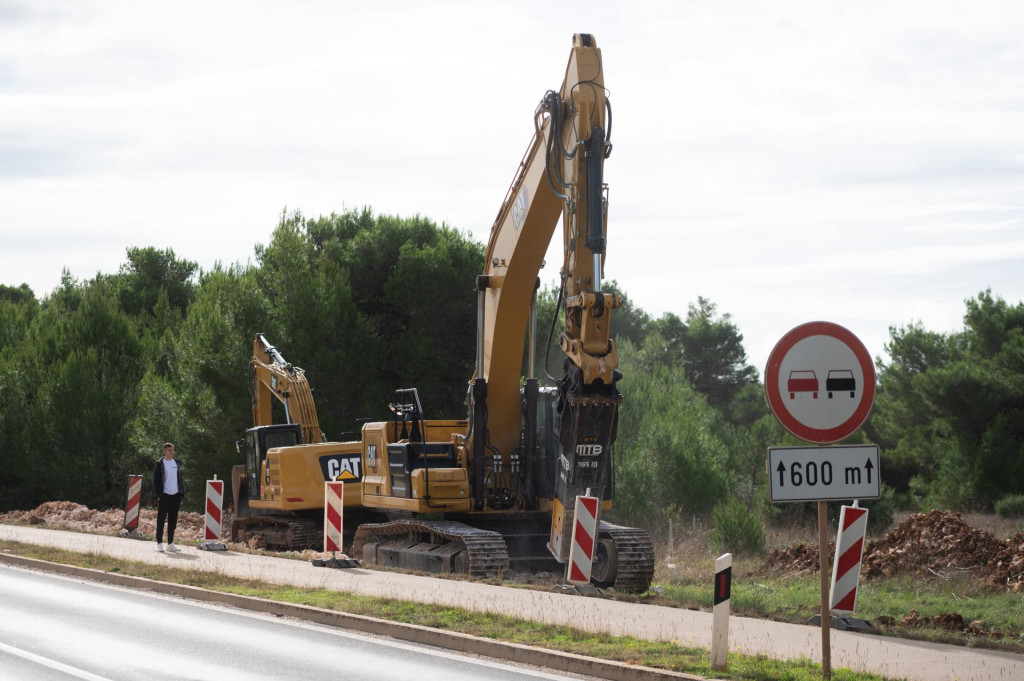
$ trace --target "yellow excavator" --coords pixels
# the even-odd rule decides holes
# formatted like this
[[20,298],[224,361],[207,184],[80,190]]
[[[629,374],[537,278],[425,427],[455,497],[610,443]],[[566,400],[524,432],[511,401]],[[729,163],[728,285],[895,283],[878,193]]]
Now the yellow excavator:
[[[622,397],[615,384],[621,377],[610,325],[613,310],[622,304],[619,295],[601,289],[606,255],[607,187],[603,178],[603,165],[611,150],[611,111],[604,85],[601,54],[592,35],[575,34],[562,88],[545,93],[534,114],[535,132],[491,230],[482,274],[477,278],[478,314],[476,370],[467,392],[467,418],[451,420],[428,420],[416,388],[398,389],[391,421],[363,424],[360,447],[362,458],[361,503],[366,508],[410,513],[408,518],[359,526],[349,555],[367,563],[432,572],[495,576],[509,569],[541,569],[567,562],[576,496],[588,493],[601,498],[601,511],[610,510],[614,486],[612,451]],[[534,373],[537,278],[560,215],[564,250],[559,305],[564,305],[565,326],[558,340],[564,355],[564,374],[543,389]],[[630,592],[643,592],[650,586],[654,563],[653,547],[647,532],[600,521],[592,582]],[[530,349],[524,377],[524,346]]]
[[[249,369],[249,379],[254,426],[235,444],[245,463],[231,469],[234,516],[231,528],[232,541],[243,542],[256,538],[260,546],[281,549],[315,548],[321,546],[325,480],[342,480],[345,484],[344,506],[354,510],[360,508],[362,463],[360,442],[326,442],[319,425],[313,395],[304,371],[288,362],[263,334],[256,334]],[[276,400],[284,411],[283,423],[274,423],[273,408]],[[382,518],[381,513],[363,517]]]

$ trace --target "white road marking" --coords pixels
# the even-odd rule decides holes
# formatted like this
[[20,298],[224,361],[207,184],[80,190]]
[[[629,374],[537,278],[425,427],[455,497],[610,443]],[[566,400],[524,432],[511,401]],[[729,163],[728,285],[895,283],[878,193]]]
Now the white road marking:
[[113,681],[107,677],[100,676],[30,652],[0,642],[0,651],[27,660],[31,662],[75,677],[87,681]]

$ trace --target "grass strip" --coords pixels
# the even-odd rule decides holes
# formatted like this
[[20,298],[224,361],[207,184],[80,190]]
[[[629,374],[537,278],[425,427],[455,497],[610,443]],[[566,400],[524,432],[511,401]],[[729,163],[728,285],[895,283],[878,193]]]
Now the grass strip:
[[[958,632],[933,626],[878,625],[882,632],[909,639],[956,644],[971,647],[1024,652],[1024,593],[1002,592],[965,577],[925,581],[910,575],[891,578],[862,580],[858,595],[856,617],[872,621],[891,616],[898,622],[912,611],[917,611],[920,618],[936,617],[948,613],[959,613],[967,623],[977,622],[979,626],[996,635],[982,636],[968,632]],[[802,623],[820,611],[820,583],[817,574],[797,576],[766,576],[733,578],[731,598],[733,612],[738,615],[791,623]],[[685,578],[661,583],[661,594],[647,602],[663,605],[711,610],[712,596],[706,580]]]
[[[741,681],[819,681],[822,677],[820,665],[808,659],[781,661],[762,656],[730,654],[728,671],[711,671],[706,650],[686,647],[673,642],[660,642],[585,632],[566,627],[545,625],[513,617],[475,612],[454,608],[377,598],[319,589],[301,589],[230,577],[216,572],[166,567],[140,562],[118,560],[105,555],[77,553],[50,547],[0,540],[0,551],[41,560],[219,591],[361,615],[402,623],[412,624],[581,655],[708,677]],[[843,669],[833,669],[833,681],[881,681],[886,677]]]

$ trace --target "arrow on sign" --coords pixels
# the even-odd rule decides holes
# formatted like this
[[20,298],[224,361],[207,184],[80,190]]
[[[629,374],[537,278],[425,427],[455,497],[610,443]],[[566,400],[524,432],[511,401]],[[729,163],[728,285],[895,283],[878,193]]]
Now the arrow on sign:
[[867,473],[867,483],[871,485],[872,479],[872,471],[874,467],[872,462],[870,458],[866,462],[865,468]]
[[784,476],[786,468],[781,460],[776,470],[779,474],[779,486],[782,487],[784,486]]

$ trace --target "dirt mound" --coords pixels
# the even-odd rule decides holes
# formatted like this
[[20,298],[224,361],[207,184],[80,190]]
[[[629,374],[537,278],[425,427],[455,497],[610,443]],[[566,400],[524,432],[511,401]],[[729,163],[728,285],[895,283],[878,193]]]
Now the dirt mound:
[[886,535],[881,541],[868,543],[861,573],[867,576],[891,576],[904,573],[945,575],[954,571],[965,571],[978,578],[1018,590],[1024,578],[1024,537],[1020,533],[1007,541],[1000,540],[989,532],[969,526],[959,513],[937,510],[928,513],[912,515]]
[[[93,510],[83,505],[67,501],[54,501],[44,503],[35,509],[28,511],[12,511],[0,515],[0,522],[19,522],[50,527],[58,529],[67,529],[85,532],[115,535],[123,528],[125,516],[124,509]],[[200,514],[182,511],[179,515],[175,539],[179,541],[192,540],[202,540],[204,533],[204,517]],[[155,537],[156,525],[156,510],[151,508],[141,508],[138,529],[141,534]]]
[[996,639],[1001,639],[1005,636],[1002,633],[988,630],[983,627],[981,621],[967,623],[960,613],[945,613],[931,617],[922,618],[917,610],[913,609],[901,619],[887,616],[879,616],[874,622],[890,627],[921,628],[937,628],[959,633],[968,633],[978,636]]
[[[887,534],[882,540],[867,543],[862,564],[862,575],[869,577],[911,574],[945,576],[954,571],[966,572],[972,576],[1010,589],[1015,592],[1024,591],[1024,533],[1019,533],[1004,542],[987,531],[969,527],[959,513],[937,510],[928,513],[912,515]],[[793,544],[789,548],[773,551],[767,556],[764,564],[766,568],[791,574],[815,573],[818,568],[818,549],[814,544]],[[835,548],[830,543],[830,554]]]
[[[45,502],[31,511],[13,511],[0,514],[0,523],[23,523],[97,534],[116,535],[123,529],[125,509],[92,510],[83,505],[67,501]],[[202,514],[181,511],[179,515],[175,536],[176,543],[205,540],[205,519]],[[266,550],[265,541],[255,537],[247,544],[229,542],[232,514],[230,508],[224,508],[222,518],[222,540],[231,550]],[[156,524],[156,509],[148,507],[141,508],[137,531],[145,537],[155,538]],[[277,555],[297,557],[303,560],[323,559],[331,555],[312,550],[282,552]]]
[[[772,570],[795,575],[817,573],[819,566],[819,553],[817,544],[794,543],[785,549],[777,549],[770,552],[765,558],[764,567]],[[830,542],[830,561],[834,553],[834,543]]]
[[1019,532],[1005,542],[1005,547],[998,552],[993,559],[997,565],[992,578],[995,583],[1005,584],[1016,593],[1024,592],[1024,533]]

